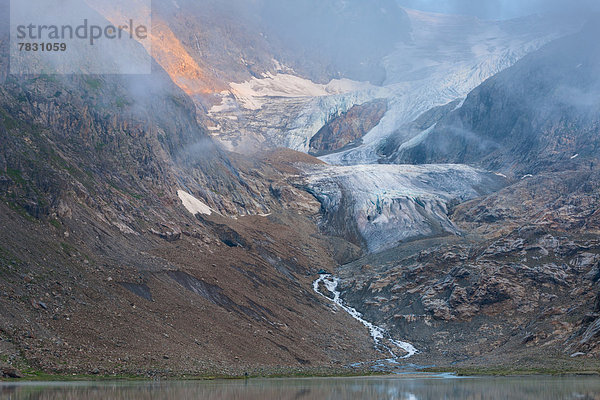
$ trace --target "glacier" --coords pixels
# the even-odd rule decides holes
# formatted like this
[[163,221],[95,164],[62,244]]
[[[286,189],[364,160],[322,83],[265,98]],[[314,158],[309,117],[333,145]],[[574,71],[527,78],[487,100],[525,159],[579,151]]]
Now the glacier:
[[374,164],[370,165],[339,166],[321,165],[305,167],[306,185],[311,193],[320,201],[323,211],[323,224],[338,231],[333,234],[352,240],[354,231],[358,232],[368,252],[378,252],[397,246],[400,242],[422,237],[453,234],[461,234],[448,217],[450,204],[463,202],[498,190],[506,184],[507,180],[495,174],[465,165],[452,164],[444,165],[411,165]]
[[222,93],[222,103],[212,107],[208,116],[215,122],[210,132],[231,151],[243,152],[282,147],[308,153],[311,139],[326,123],[357,105],[378,99],[387,99],[388,110],[376,126],[364,136],[358,146],[320,157],[327,165],[306,167],[306,187],[323,205],[322,225],[335,234],[346,238],[370,252],[382,251],[406,240],[437,235],[461,234],[448,217],[449,204],[468,200],[497,190],[505,184],[505,177],[462,165],[427,165],[423,166],[385,165],[389,162],[379,151],[389,138],[398,139],[399,148],[410,148],[425,139],[434,126],[423,129],[402,129],[430,110],[456,102],[459,106],[470,92],[488,78],[509,67],[526,55],[552,40],[578,30],[579,23],[561,21],[541,16],[531,16],[507,21],[486,21],[471,17],[436,14],[406,9],[412,28],[410,40],[398,43],[395,49],[382,60],[387,77],[381,85],[343,80],[320,84],[295,75],[294,71],[280,63],[276,73],[267,72],[246,82],[230,84],[231,90]]
[[230,90],[222,93],[222,104],[211,107],[209,115],[215,126],[210,128],[212,134],[231,151],[245,152],[250,142],[254,149],[285,147],[308,153],[310,139],[331,119],[349,110],[352,106],[378,99],[388,99],[389,110],[377,126],[364,136],[362,146],[321,157],[326,163],[338,165],[370,164],[380,161],[377,150],[383,141],[428,110],[466,97],[469,92],[488,78],[512,65],[521,58],[552,40],[575,31],[578,26],[571,22],[562,22],[539,16],[534,16],[505,21],[485,21],[472,17],[436,14],[406,9],[412,28],[411,41],[398,43],[396,49],[382,60],[387,78],[381,86],[344,79],[322,84],[294,75],[294,71],[278,62],[279,69],[276,73],[267,72],[246,82],[230,83]]
[[384,84],[389,100],[389,110],[380,123],[365,136],[361,146],[342,152],[321,157],[328,164],[343,165],[365,164],[379,162],[377,150],[383,140],[392,135],[402,126],[411,122],[430,109],[464,98],[476,87],[488,78],[511,66],[524,56],[554,39],[575,31],[576,27],[570,24],[557,25],[556,21],[537,16],[505,21],[482,21],[477,18],[429,13],[406,9],[413,29],[411,42],[398,44],[396,51],[386,57],[384,63],[388,78]]

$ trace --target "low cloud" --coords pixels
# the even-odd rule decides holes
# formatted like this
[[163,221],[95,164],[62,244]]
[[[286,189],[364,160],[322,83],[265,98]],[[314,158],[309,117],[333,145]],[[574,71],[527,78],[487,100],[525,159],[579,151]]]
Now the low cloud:
[[473,15],[487,19],[505,19],[534,14],[556,13],[560,13],[564,15],[585,13],[590,12],[600,12],[600,2],[597,0],[487,0],[483,1],[479,0],[449,0],[445,1],[433,0],[397,0],[401,6],[427,11],[446,13],[469,15]]

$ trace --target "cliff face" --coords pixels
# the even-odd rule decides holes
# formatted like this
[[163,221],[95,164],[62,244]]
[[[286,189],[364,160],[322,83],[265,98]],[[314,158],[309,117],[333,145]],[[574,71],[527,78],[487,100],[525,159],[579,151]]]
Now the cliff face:
[[311,138],[309,153],[317,156],[331,152],[340,150],[345,147],[353,144],[360,143],[360,139],[379,123],[387,111],[387,101],[382,99],[367,102],[363,104],[352,106],[349,110],[334,118],[319,130],[316,135]]

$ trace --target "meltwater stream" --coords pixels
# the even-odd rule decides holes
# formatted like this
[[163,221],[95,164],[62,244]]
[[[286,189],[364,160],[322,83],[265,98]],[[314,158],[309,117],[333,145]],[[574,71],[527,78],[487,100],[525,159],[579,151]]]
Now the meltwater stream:
[[[339,278],[329,275],[322,274],[318,279],[313,282],[313,288],[315,292],[333,302],[340,307],[358,321],[369,329],[370,334],[374,341],[376,346],[383,348],[391,354],[391,358],[385,361],[395,362],[398,359],[405,359],[411,357],[419,351],[413,345],[407,342],[399,341],[394,340],[388,332],[382,328],[364,319],[361,313],[349,306],[345,305],[338,290]],[[384,339],[393,345],[407,353],[401,357],[395,354],[395,351],[389,346],[382,342]],[[322,282],[329,292],[333,294],[333,298],[331,298],[321,292],[319,287]]]

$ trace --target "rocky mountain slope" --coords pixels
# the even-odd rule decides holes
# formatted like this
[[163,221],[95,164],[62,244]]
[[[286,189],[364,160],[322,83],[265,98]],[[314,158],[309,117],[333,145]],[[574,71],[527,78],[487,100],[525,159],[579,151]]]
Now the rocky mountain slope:
[[463,162],[502,172],[512,178],[504,189],[449,209],[448,218],[464,235],[459,237],[431,238],[403,243],[398,247],[364,257],[340,268],[342,294],[354,308],[360,305],[366,317],[422,350],[412,361],[466,366],[504,364],[528,367],[592,368],[600,350],[598,339],[598,271],[600,267],[598,162],[596,149],[598,140],[598,70],[597,25],[591,23],[579,33],[552,43],[487,81],[470,93],[463,105],[442,119],[415,146],[398,147],[396,162]]
[[[576,35],[545,44],[579,28],[578,24],[537,17],[497,22],[401,10],[392,0],[377,1],[377,7],[359,1],[305,2],[291,5],[269,0],[228,2],[179,0],[156,3],[154,69],[152,76],[12,76],[7,73],[6,35],[0,35],[0,362],[28,371],[135,375],[230,374],[339,370],[376,364],[387,355],[382,342],[400,343],[410,357],[393,365],[498,365],[517,361],[530,366],[597,367],[600,319],[598,284],[600,277],[598,146],[598,29],[592,24]],[[304,153],[323,154],[322,161]],[[382,343],[372,342],[381,333]]]
[[463,237],[414,241],[385,252],[370,255],[340,268],[342,294],[349,304],[360,308],[366,317],[389,330],[394,336],[410,342],[421,351],[411,362],[469,366],[510,365],[522,368],[534,367],[583,368],[593,365],[598,356],[598,271],[600,261],[597,172],[570,172],[546,174],[516,184],[485,198],[464,203],[454,210],[451,219],[458,229],[468,234]]
[[0,96],[0,364],[10,364],[26,371],[151,375],[192,374],[228,374],[290,372],[301,369],[340,368],[352,362],[377,358],[367,330],[345,314],[331,312],[327,301],[312,291],[312,275],[335,264],[329,242],[310,220],[320,208],[312,196],[288,183],[299,174],[292,162],[318,162],[311,157],[277,152],[251,161],[226,154],[216,146],[197,122],[195,105],[158,65],[152,76],[9,76],[3,57]]

